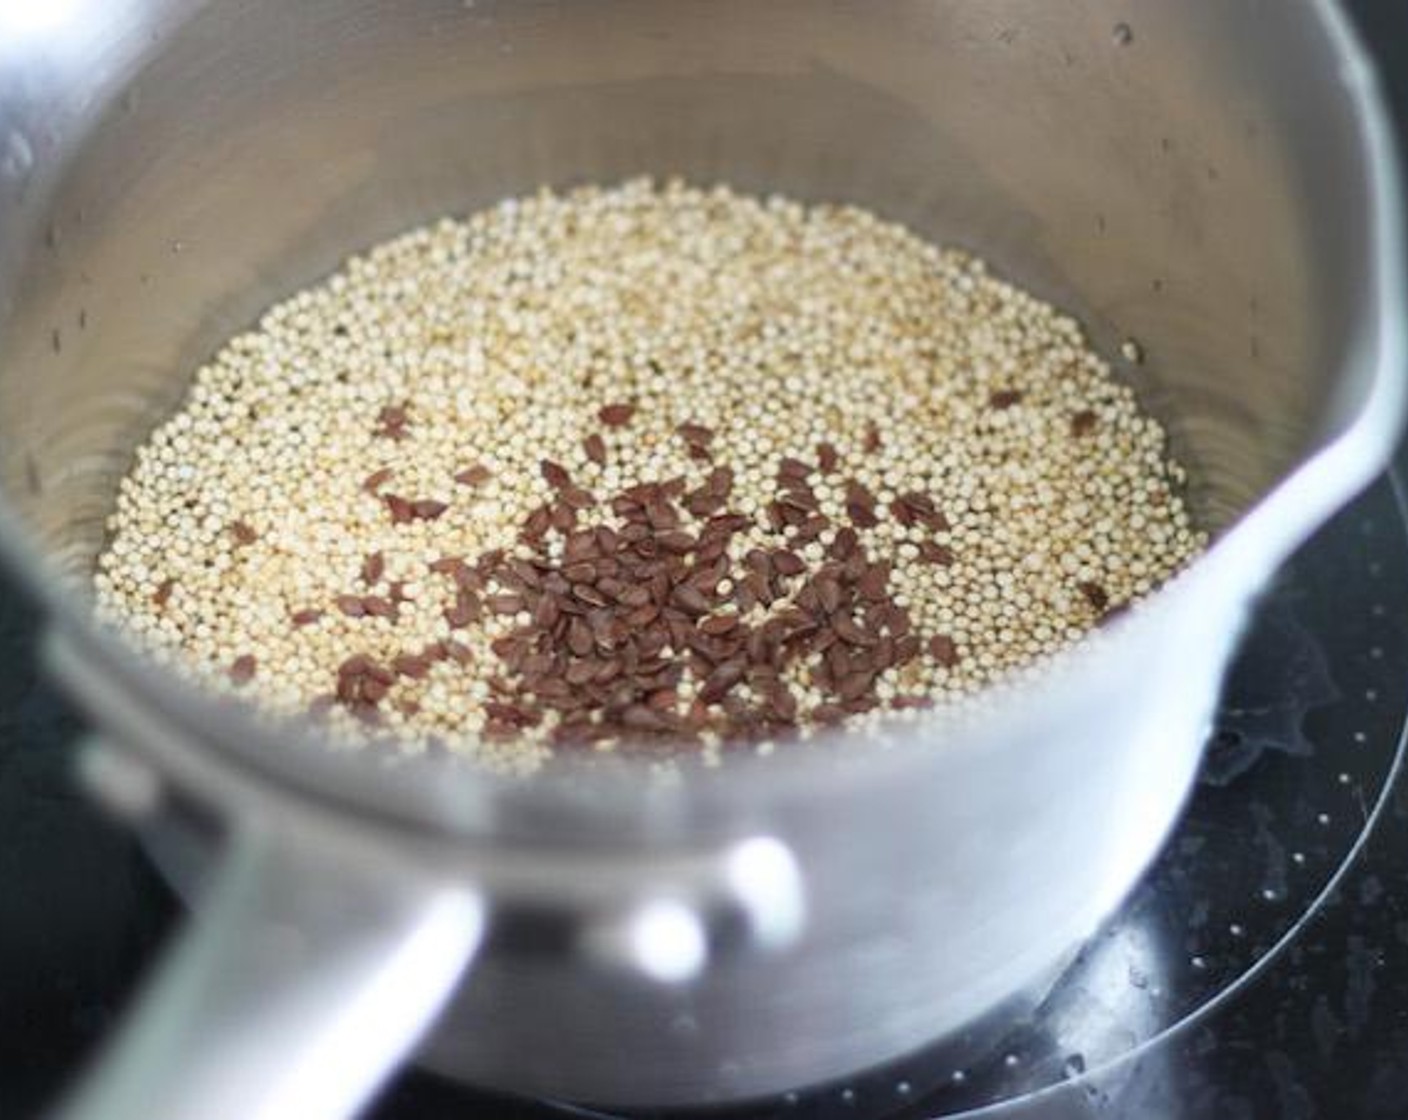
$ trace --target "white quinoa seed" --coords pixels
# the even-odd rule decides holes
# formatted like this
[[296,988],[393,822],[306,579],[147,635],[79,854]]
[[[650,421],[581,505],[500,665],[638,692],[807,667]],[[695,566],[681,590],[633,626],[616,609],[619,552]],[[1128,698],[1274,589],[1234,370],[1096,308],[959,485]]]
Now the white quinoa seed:
[[[858,529],[860,546],[893,566],[888,590],[925,644],[923,656],[880,674],[873,690],[883,712],[900,697],[952,701],[1077,642],[1105,613],[1153,591],[1205,547],[1179,494],[1186,474],[1167,454],[1165,437],[1067,316],[989,274],[980,259],[933,245],[865,211],[635,180],[618,187],[541,193],[413,231],[350,258],[335,276],[280,303],[197,372],[185,404],[142,445],[121,487],[95,578],[99,615],[215,688],[247,693],[272,712],[297,713],[336,688],[338,668],[355,653],[389,665],[397,655],[452,637],[468,649],[468,664],[441,658],[420,677],[399,675],[378,706],[386,730],[416,750],[428,735],[498,768],[529,772],[543,762],[556,713],[512,740],[484,740],[490,678],[502,671],[490,643],[530,619],[527,611],[456,629],[446,621],[455,586],[428,566],[442,557],[477,558],[493,548],[528,557],[517,537],[527,515],[555,495],[539,466],[550,459],[598,498],[681,475],[695,488],[716,464],[735,471],[729,507],[756,522],[729,544],[731,593],[749,549],[783,547],[766,522],[784,455],[816,467],[822,443],[835,449],[836,469],[809,477],[828,527],[796,553],[813,569],[849,520],[847,482],[859,483],[877,498],[878,525]],[[785,674],[804,724],[828,694],[809,682],[820,657],[794,663]],[[337,607],[338,596],[386,596],[403,581],[397,617],[351,617]],[[915,492],[929,497],[947,525],[902,524],[887,511],[889,501]],[[445,503],[438,518],[392,522],[384,495]],[[692,457],[678,425],[710,427],[709,461]],[[598,413],[613,403],[634,406],[628,423],[606,426]],[[702,684],[689,670],[676,690],[687,707]],[[349,733],[359,725],[337,705],[327,718]],[[385,567],[371,586],[362,579],[373,552]],[[701,757],[715,764],[721,745],[706,732]],[[606,462],[594,461],[583,442],[597,434]],[[937,658],[927,643],[938,636],[956,655]],[[363,487],[373,472],[389,472],[376,494]],[[755,606],[740,619],[754,626],[770,612]],[[484,469],[481,482],[456,481],[471,466]],[[939,545],[947,563],[924,559]]]

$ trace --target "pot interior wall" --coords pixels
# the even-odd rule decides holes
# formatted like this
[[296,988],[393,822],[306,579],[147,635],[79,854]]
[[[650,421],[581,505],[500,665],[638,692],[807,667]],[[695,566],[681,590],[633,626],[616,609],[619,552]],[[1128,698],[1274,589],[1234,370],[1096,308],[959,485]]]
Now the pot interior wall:
[[1357,390],[1335,382],[1360,328],[1354,305],[1366,284],[1364,190],[1349,107],[1336,75],[1316,72],[1321,33],[1308,18],[1265,22],[1251,0],[1137,5],[1069,0],[703,3],[418,0],[390,7],[372,0],[229,0],[201,5],[165,2],[114,9],[122,18],[56,20],[8,44],[0,89],[0,483],[41,545],[72,576],[88,570],[131,448],[179,399],[192,369],[271,301],[328,271],[345,253],[419,221],[548,184],[672,174],[812,199],[858,201],[935,237],[984,252],[1001,271],[1079,314],[1107,354],[1134,337],[1147,359],[1125,369],[1195,472],[1194,505],[1210,526],[1225,528],[1336,424],[1331,405],[1351,407]]

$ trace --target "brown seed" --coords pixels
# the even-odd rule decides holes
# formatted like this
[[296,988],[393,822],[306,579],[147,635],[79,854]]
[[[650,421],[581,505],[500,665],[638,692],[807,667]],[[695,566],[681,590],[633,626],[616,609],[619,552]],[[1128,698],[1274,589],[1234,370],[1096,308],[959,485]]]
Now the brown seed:
[[834,620],[832,628],[841,640],[852,646],[868,648],[876,645],[877,639],[858,625],[854,620],[842,614]]
[[230,667],[229,672],[230,679],[237,685],[242,685],[249,682],[255,676],[257,665],[255,657],[250,654],[244,654],[235,658]]
[[926,563],[939,566],[950,566],[954,560],[954,554],[950,548],[942,544],[931,541],[923,541],[918,546],[921,560]]
[[887,597],[888,573],[887,569],[877,564],[867,568],[857,581],[856,588],[859,595],[864,599],[874,602],[882,601]]
[[176,586],[176,580],[168,578],[160,583],[152,595],[151,602],[159,609],[165,608],[170,599]]
[[376,495],[383,484],[393,477],[394,471],[388,467],[376,470],[367,476],[361,484],[362,489],[369,494]]
[[529,541],[538,540],[544,537],[551,526],[552,514],[551,508],[547,506],[538,506],[525,520],[523,526],[523,534]]
[[412,504],[409,500],[394,494],[383,495],[383,500],[387,507],[393,524],[400,524],[408,522],[414,519],[415,515]]
[[385,571],[385,561],[383,553],[378,551],[368,554],[364,559],[361,570],[361,579],[369,585],[374,585],[382,579]]
[[652,598],[649,588],[637,584],[629,587],[618,596],[618,600],[622,606],[629,608],[637,608],[650,603]]
[[691,534],[682,530],[672,530],[658,534],[655,541],[661,550],[678,555],[687,554],[695,548],[697,541]]
[[708,704],[716,704],[737,684],[743,679],[746,673],[747,665],[743,659],[734,659],[719,665],[707,676],[699,692],[699,699]]
[[813,586],[815,590],[819,607],[828,615],[838,610],[842,600],[841,588],[834,580],[828,577],[822,577],[815,580]]
[[542,630],[550,631],[561,616],[561,609],[558,601],[551,593],[542,595],[533,611],[533,624]]
[[748,636],[746,646],[747,659],[754,665],[770,665],[777,653],[779,644],[775,632],[766,627],[762,627],[751,632]]
[[882,448],[883,444],[880,432],[876,423],[872,421],[867,427],[864,439],[863,448],[865,452],[873,454]]
[[359,653],[349,657],[340,664],[337,671],[340,676],[359,677],[367,674],[374,665],[374,661],[367,654]]
[[469,569],[463,558],[455,556],[446,556],[431,562],[427,565],[429,571],[436,574],[449,575],[453,577]]
[[552,460],[542,459],[539,463],[539,471],[544,480],[554,489],[561,490],[572,484],[571,476],[565,468]]
[[397,674],[419,680],[425,678],[430,672],[430,663],[425,657],[412,654],[401,654],[394,657],[392,665]]
[[641,629],[655,621],[660,616],[660,608],[653,603],[649,602],[633,609],[624,616],[623,622],[633,629]]
[[786,577],[794,577],[803,573],[806,569],[806,564],[797,554],[788,550],[780,550],[772,554],[772,565],[779,574]]
[[313,624],[323,618],[323,611],[315,608],[306,608],[293,612],[290,616],[290,622],[296,627],[301,627]]
[[686,443],[692,445],[708,445],[714,438],[715,434],[713,430],[703,425],[695,423],[684,423],[677,426],[676,430]]
[[779,479],[785,482],[794,481],[805,481],[813,470],[812,466],[794,457],[788,456],[782,458],[779,462],[777,473]]
[[736,614],[721,614],[704,618],[699,624],[699,628],[705,635],[717,636],[729,633],[738,625],[739,619]]
[[259,535],[253,527],[243,520],[237,520],[231,524],[230,529],[237,544],[243,546],[251,545],[259,539]]
[[913,510],[915,514],[926,516],[932,515],[936,510],[936,505],[930,496],[919,491],[910,491],[900,496],[900,500]]
[[716,513],[723,508],[724,499],[716,497],[703,489],[690,492],[683,500],[683,504],[688,511],[697,518],[704,518]]
[[672,529],[679,525],[679,517],[672,504],[665,500],[650,501],[645,508],[646,518],[652,528],[658,531]]
[[625,403],[607,404],[599,410],[598,415],[601,422],[610,427],[618,427],[623,426],[629,422],[635,413],[636,405]]
[[365,604],[361,597],[353,595],[338,595],[334,601],[336,606],[346,616],[352,618],[360,618],[366,614]]
[[486,601],[486,605],[496,614],[505,615],[514,615],[525,609],[525,600],[518,594],[498,594],[489,597]]
[[845,501],[849,504],[857,504],[873,508],[877,503],[877,499],[867,486],[853,478],[846,480],[844,487]]
[[589,607],[600,608],[609,606],[609,599],[597,588],[589,584],[575,585],[572,589],[572,597]]
[[605,465],[607,461],[607,449],[603,438],[598,433],[592,433],[585,438],[583,442],[584,451],[589,460],[600,465]]
[[443,639],[442,643],[446,657],[461,665],[470,665],[474,659],[472,650],[466,645],[454,639]]
[[479,602],[476,596],[464,589],[459,589],[454,606],[444,610],[442,614],[448,625],[455,629],[462,629],[480,620],[482,613]]
[[568,628],[566,638],[568,647],[572,653],[580,657],[584,657],[591,652],[595,644],[591,629],[581,618],[574,618]]
[[710,608],[708,600],[703,593],[691,584],[685,584],[676,588],[671,597],[671,602],[681,610],[692,616],[698,617],[709,613]]
[[879,519],[876,514],[873,506],[867,505],[857,502],[847,502],[846,507],[847,515],[856,527],[862,529],[873,528],[879,524]]
[[993,410],[1006,410],[1021,402],[1024,395],[1022,391],[1014,389],[994,390],[990,395],[989,403]]
[[822,473],[829,474],[833,472],[839,464],[840,459],[839,454],[835,446],[827,441],[817,444],[816,451],[819,469]]
[[931,657],[941,666],[945,668],[951,668],[958,663],[959,657],[957,646],[951,637],[941,634],[932,636],[928,643],[928,651]]
[[1127,601],[1113,605],[1103,612],[1098,621],[1099,626],[1103,627],[1117,620],[1132,611],[1132,604]]
[[567,565],[561,572],[569,582],[576,584],[592,583],[596,580],[598,574],[596,565],[589,561],[583,561]]
[[837,530],[830,548],[830,554],[838,560],[845,561],[855,553],[859,543],[858,535],[853,528],[846,526]]
[[1082,438],[1092,433],[1098,425],[1098,415],[1092,410],[1087,409],[1075,413],[1071,419],[1071,434],[1077,438]]
[[813,513],[819,509],[819,502],[815,496],[810,490],[800,489],[792,489],[783,492],[778,499],[783,505],[806,514]]
[[562,504],[575,511],[579,511],[589,508],[595,504],[595,499],[592,493],[584,488],[573,485],[569,485],[561,490]]
[[479,487],[491,480],[492,474],[488,467],[481,464],[475,464],[456,473],[453,477],[456,482],[471,487]]
[[753,523],[747,516],[740,514],[723,514],[711,518],[705,530],[711,535],[717,535],[729,536],[748,529],[752,527]]
[[419,499],[410,503],[411,512],[415,518],[423,520],[436,520],[448,510],[448,504],[434,499]]
[[1100,584],[1092,582],[1082,582],[1077,587],[1095,612],[1100,613],[1105,611],[1109,604],[1109,595]]
[[409,418],[407,405],[403,403],[384,406],[378,413],[377,420],[380,426],[389,429],[403,428],[407,423]]
[[830,527],[831,523],[827,517],[818,513],[807,518],[798,526],[793,539],[795,543],[805,545],[817,539]]
[[647,732],[666,732],[674,729],[674,723],[663,713],[647,705],[641,704],[632,704],[624,709],[620,716],[621,724],[629,730]]
[[874,674],[867,670],[858,670],[852,671],[838,681],[835,691],[838,697],[844,704],[860,699],[874,687]]
[[659,711],[669,712],[675,709],[679,701],[679,695],[674,689],[666,687],[652,692],[646,701],[650,707]]
[[396,605],[386,598],[375,596],[367,596],[362,599],[364,613],[368,616],[395,620],[399,614]]
[[601,663],[591,659],[582,659],[573,662],[565,669],[564,676],[565,682],[574,687],[580,687],[593,681],[596,677]]

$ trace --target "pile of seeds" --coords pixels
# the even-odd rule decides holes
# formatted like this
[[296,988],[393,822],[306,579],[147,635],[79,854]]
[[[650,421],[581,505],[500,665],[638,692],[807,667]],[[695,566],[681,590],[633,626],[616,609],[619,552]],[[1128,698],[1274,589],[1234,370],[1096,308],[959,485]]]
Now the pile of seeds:
[[557,750],[749,745],[765,750],[785,735],[953,700],[1069,645],[1184,566],[1203,546],[1178,495],[1184,475],[1167,456],[1163,432],[1085,343],[1077,323],[987,273],[982,263],[855,209],[635,182],[508,201],[463,221],[444,220],[355,256],[331,279],[280,304],[200,370],[185,405],[143,445],[122,488],[96,578],[98,608],[161,657],[277,712],[319,711],[339,730],[390,735],[413,749],[432,739],[506,770],[531,770]]

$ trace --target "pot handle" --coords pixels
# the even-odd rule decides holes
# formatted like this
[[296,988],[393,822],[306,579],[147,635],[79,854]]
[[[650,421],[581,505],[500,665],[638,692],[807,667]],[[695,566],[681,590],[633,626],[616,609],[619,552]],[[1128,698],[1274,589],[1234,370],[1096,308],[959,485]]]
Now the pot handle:
[[374,850],[348,850],[283,831],[277,822],[249,822],[229,837],[220,866],[178,942],[145,986],[120,1033],[57,1113],[54,1120],[328,1120],[353,1116],[412,1049],[449,997],[476,954],[484,928],[484,901],[472,888],[392,863]]

